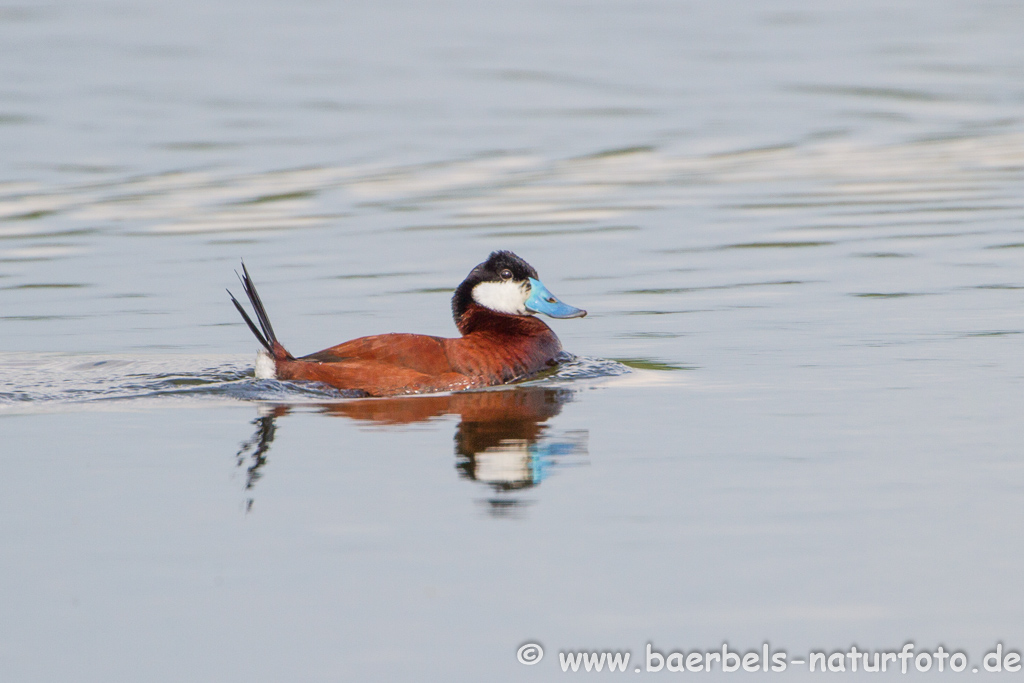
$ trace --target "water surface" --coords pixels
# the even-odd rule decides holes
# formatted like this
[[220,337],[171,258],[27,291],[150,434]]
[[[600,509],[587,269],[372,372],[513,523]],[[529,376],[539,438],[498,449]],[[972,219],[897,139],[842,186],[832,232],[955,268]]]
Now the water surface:
[[[92,3],[0,6],[0,529],[0,667],[10,681],[544,680],[561,677],[559,650],[720,649],[818,650],[959,648],[978,666],[989,648],[1024,648],[1021,425],[1024,241],[1024,14],[1016,3],[624,3],[385,3]],[[304,354],[359,335],[399,331],[454,335],[448,301],[456,284],[493,249],[513,249],[536,267],[552,292],[591,315],[551,324],[576,360],[526,385],[485,392],[385,400],[346,400],[323,388],[253,379],[254,342],[224,293],[244,257],[284,344]],[[515,650],[532,641],[548,652],[536,667],[518,664]]]

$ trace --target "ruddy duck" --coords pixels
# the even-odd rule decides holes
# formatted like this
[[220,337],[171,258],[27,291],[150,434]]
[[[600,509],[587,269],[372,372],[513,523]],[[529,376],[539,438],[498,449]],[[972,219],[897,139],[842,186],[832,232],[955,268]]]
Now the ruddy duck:
[[541,284],[535,269],[511,251],[496,251],[472,270],[456,290],[452,300],[452,313],[461,338],[445,338],[415,334],[387,334],[358,338],[303,357],[294,357],[279,343],[257,291],[243,263],[242,283],[259,323],[258,327],[229,290],[230,298],[264,349],[257,354],[256,377],[314,381],[368,396],[384,396],[465,390],[501,384],[525,378],[555,364],[562,345],[553,331],[533,314],[543,313],[553,318],[585,317],[586,311],[562,303]]

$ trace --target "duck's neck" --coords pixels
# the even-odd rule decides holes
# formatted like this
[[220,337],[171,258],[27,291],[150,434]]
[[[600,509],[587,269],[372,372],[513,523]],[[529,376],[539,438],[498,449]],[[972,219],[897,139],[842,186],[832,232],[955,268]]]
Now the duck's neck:
[[523,316],[499,313],[479,305],[474,302],[468,305],[462,313],[455,320],[456,325],[463,336],[476,332],[490,331],[510,335],[534,335],[553,332],[545,323],[534,316]]

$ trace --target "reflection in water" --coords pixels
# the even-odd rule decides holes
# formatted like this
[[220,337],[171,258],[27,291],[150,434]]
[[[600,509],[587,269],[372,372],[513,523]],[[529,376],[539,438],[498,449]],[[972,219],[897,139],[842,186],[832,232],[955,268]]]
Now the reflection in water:
[[[414,423],[449,414],[457,414],[461,418],[454,435],[456,466],[460,476],[488,485],[493,493],[486,502],[489,512],[497,516],[512,514],[525,503],[514,493],[538,485],[554,468],[571,464],[571,457],[587,456],[587,432],[583,430],[553,434],[545,423],[560,412],[562,405],[573,398],[570,390],[535,387],[518,387],[510,390],[467,392],[444,395],[357,400],[317,405],[321,413],[379,425],[400,425]],[[246,468],[246,491],[251,493],[267,462],[267,454],[275,435],[275,421],[293,410],[291,405],[274,405],[266,414],[255,419],[256,430],[252,437],[242,444],[238,453],[238,466]],[[250,493],[246,509],[251,508],[253,500]]]
[[[252,437],[241,445],[237,455],[237,463],[239,467],[246,466],[246,491],[250,491],[262,475],[261,469],[267,461],[266,454],[274,438],[276,428],[274,414],[255,418],[252,423],[258,427]],[[251,508],[253,500],[250,496],[246,503],[246,511]],[[247,463],[251,458],[251,464]]]

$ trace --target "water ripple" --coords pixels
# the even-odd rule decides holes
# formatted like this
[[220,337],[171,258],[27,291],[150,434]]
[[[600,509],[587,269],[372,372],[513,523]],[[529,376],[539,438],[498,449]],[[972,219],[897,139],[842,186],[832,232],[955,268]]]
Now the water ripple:
[[[102,230],[138,234],[177,234],[299,229],[335,225],[343,219],[380,212],[381,208],[406,211],[440,207],[448,218],[440,224],[396,226],[401,230],[538,226],[553,229],[579,223],[598,224],[645,212],[693,202],[678,190],[681,184],[703,192],[735,183],[771,183],[776,187],[796,181],[827,182],[829,191],[790,196],[776,191],[770,200],[758,202],[745,193],[734,208],[750,212],[813,209],[838,219],[891,209],[905,218],[908,207],[927,213],[985,212],[996,214],[1020,209],[1015,195],[992,187],[1017,178],[1024,167],[1024,134],[1010,133],[936,139],[875,146],[834,140],[700,155],[671,155],[647,145],[561,160],[511,153],[393,167],[375,165],[323,166],[238,174],[226,169],[192,170],[126,177],[111,173],[105,181],[50,186],[27,182],[0,184],[0,236],[42,236],[103,225]],[[817,241],[791,241],[789,246],[817,246]]]
[[[233,359],[187,356],[141,357],[109,357],[62,354],[8,354],[0,354],[0,410],[45,410],[68,404],[93,404],[99,402],[149,399],[253,401],[294,404],[313,403],[359,397],[356,393],[340,391],[323,384],[255,379],[250,365]],[[527,382],[531,386],[542,385],[563,386],[565,382],[616,376],[630,372],[629,367],[616,361],[566,355],[562,363],[552,372]]]

